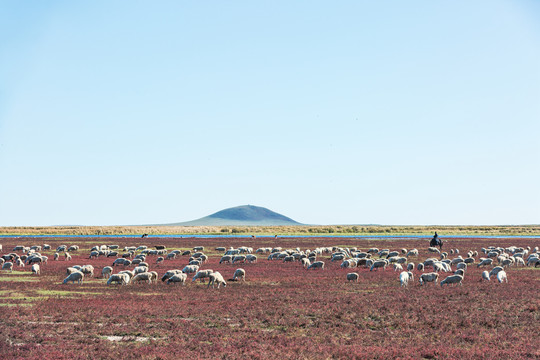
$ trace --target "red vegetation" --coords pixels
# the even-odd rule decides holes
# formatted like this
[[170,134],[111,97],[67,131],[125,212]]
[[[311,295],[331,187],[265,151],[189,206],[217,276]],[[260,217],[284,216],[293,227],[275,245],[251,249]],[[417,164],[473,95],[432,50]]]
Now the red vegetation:
[[[118,359],[131,358],[154,359],[219,358],[294,359],[359,358],[388,359],[516,359],[540,357],[540,268],[508,267],[508,284],[498,284],[495,279],[488,283],[480,281],[482,269],[469,265],[462,287],[418,286],[419,272],[415,270],[415,281],[406,288],[400,288],[397,273],[390,266],[384,271],[371,272],[365,268],[340,269],[340,261],[330,262],[330,254],[318,256],[326,263],[325,270],[304,270],[298,262],[267,261],[268,254],[257,254],[259,262],[251,264],[218,264],[222,253],[214,250],[218,246],[276,247],[310,249],[320,246],[348,246],[366,250],[371,247],[386,248],[394,250],[418,248],[421,256],[410,258],[415,264],[435,255],[427,253],[428,241],[412,239],[272,238],[186,238],[32,239],[2,240],[5,254],[16,245],[42,245],[45,241],[55,249],[59,244],[80,245],[81,250],[71,253],[72,261],[53,261],[53,251],[41,252],[49,257],[49,264],[43,264],[39,281],[15,281],[39,277],[31,275],[29,266],[23,269],[29,274],[16,275],[0,272],[0,354],[0,358],[83,359]],[[187,285],[143,284],[124,286],[107,286],[105,280],[100,278],[102,267],[111,265],[115,258],[88,259],[90,247],[99,244],[164,246],[168,249],[189,249],[202,244],[210,260],[200,268],[218,270],[228,280],[238,266],[246,269],[246,282],[229,282],[225,288],[208,290],[205,284],[191,282],[189,275]],[[464,258],[467,251],[489,246],[539,246],[539,239],[454,239],[445,242],[444,250],[459,248]],[[67,266],[91,264],[96,268],[94,279],[86,278],[83,286],[62,284]],[[157,256],[148,256],[147,261],[160,277],[169,269],[182,269],[188,262],[187,255],[155,265]],[[359,283],[347,283],[345,274],[353,271],[360,273]]]

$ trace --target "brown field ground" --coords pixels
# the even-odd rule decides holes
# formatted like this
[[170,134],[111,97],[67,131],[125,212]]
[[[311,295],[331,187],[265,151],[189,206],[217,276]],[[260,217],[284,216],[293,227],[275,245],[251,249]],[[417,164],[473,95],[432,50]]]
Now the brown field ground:
[[[540,359],[540,267],[508,267],[508,283],[480,282],[482,267],[469,266],[462,286],[447,287],[431,284],[420,286],[418,280],[420,272],[414,270],[415,280],[406,288],[399,287],[398,273],[390,268],[371,272],[366,268],[340,269],[340,261],[330,262],[330,254],[319,255],[317,259],[326,262],[325,270],[304,270],[298,262],[288,263],[267,259],[268,254],[257,254],[258,262],[249,264],[218,264],[222,253],[214,249],[219,246],[275,247],[309,249],[320,247],[355,247],[365,251],[372,247],[395,250],[417,248],[421,254],[408,260],[416,264],[434,255],[427,252],[427,240],[415,238],[346,238],[332,237],[180,238],[136,237],[114,238],[0,238],[4,254],[9,253],[15,245],[51,245],[53,250],[41,252],[50,258],[39,276],[32,276],[29,267],[15,267],[13,273],[0,270],[0,359],[38,358],[45,359],[216,359],[276,359],[357,359]],[[204,246],[209,259],[201,268],[220,271],[228,280],[236,268],[243,267],[247,274],[245,282],[229,282],[225,288],[212,289],[201,283],[192,283],[189,275],[187,285],[167,285],[161,281],[156,284],[106,285],[106,280],[100,278],[102,267],[111,265],[115,258],[88,259],[90,247],[103,244],[117,244],[121,246],[164,245],[169,249],[187,250],[197,246]],[[540,238],[478,238],[447,238],[443,250],[458,249],[465,258],[468,250],[480,251],[481,247],[540,246]],[[83,285],[62,284],[67,266],[92,264],[97,276],[86,278]],[[148,256],[147,261],[160,277],[169,269],[182,269],[189,260],[186,256],[156,264],[156,256]],[[54,248],[62,244],[80,246],[69,261],[53,261]],[[360,275],[359,283],[347,283],[345,274],[355,271]],[[440,280],[449,274],[441,273]]]

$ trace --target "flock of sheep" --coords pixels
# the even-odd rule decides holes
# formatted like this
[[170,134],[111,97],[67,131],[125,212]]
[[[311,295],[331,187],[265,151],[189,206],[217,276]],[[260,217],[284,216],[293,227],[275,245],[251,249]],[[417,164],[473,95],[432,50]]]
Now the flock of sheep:
[[[478,268],[490,266],[491,270],[482,272],[482,281],[490,281],[492,277],[496,277],[499,283],[508,282],[505,268],[512,266],[540,266],[540,254],[537,246],[533,249],[513,246],[505,248],[492,246],[481,249],[482,257],[475,251],[468,251],[465,258],[459,255],[459,249],[451,249],[449,253],[430,247],[427,251],[435,255],[415,265],[410,259],[419,257],[418,249],[409,250],[404,249],[396,250],[372,248],[366,251],[362,251],[356,248],[336,247],[321,247],[311,250],[272,248],[260,248],[255,251],[249,247],[242,246],[238,248],[219,247],[214,250],[223,253],[218,263],[257,263],[257,254],[268,254],[267,261],[297,262],[306,269],[325,269],[325,262],[317,259],[323,256],[329,256],[330,262],[341,261],[340,268],[346,269],[362,267],[371,271],[384,270],[392,265],[393,271],[399,271],[399,282],[402,287],[407,287],[414,278],[414,271],[420,271],[419,284],[438,283],[440,273],[452,273],[440,281],[440,285],[462,284],[468,267],[476,265]],[[111,265],[102,269],[101,276],[107,279],[107,285],[115,284],[124,285],[136,283],[156,283],[159,277],[157,271],[150,271],[149,258],[154,255],[156,264],[182,256],[190,256],[187,264],[181,269],[168,270],[160,279],[167,284],[179,283],[185,285],[188,275],[193,274],[192,282],[209,280],[208,287],[228,285],[222,274],[211,269],[200,269],[209,260],[202,245],[189,250],[173,250],[169,252],[164,246],[155,246],[153,250],[146,246],[126,247],[120,251],[119,245],[102,245],[93,247],[90,251],[89,260],[101,257],[114,258]],[[50,246],[46,244],[42,246],[16,246],[11,253],[0,256],[0,264],[3,270],[13,271],[14,265],[21,267],[31,264],[32,274],[40,275],[40,264],[47,264],[48,257],[40,254],[41,249],[50,250]],[[75,283],[82,284],[85,276],[94,276],[94,265],[73,265],[66,269],[66,277],[62,283]],[[72,259],[69,252],[78,251],[79,247],[75,245],[70,246],[62,245],[56,249],[53,260],[59,260],[61,252],[66,260]],[[234,271],[231,281],[245,280],[246,274],[245,269],[239,268]],[[346,274],[346,281],[358,282],[360,275],[355,271]],[[113,273],[120,266],[123,270]],[[127,270],[128,266],[133,266],[133,270]],[[432,272],[426,272],[430,267]]]

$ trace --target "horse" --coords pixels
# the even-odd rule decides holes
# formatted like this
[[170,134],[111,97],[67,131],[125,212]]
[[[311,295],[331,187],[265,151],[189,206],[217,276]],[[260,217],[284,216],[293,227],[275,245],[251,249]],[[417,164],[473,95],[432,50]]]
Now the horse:
[[440,247],[440,250],[442,250],[443,245],[443,241],[439,238],[435,238],[435,236],[430,242],[430,247]]

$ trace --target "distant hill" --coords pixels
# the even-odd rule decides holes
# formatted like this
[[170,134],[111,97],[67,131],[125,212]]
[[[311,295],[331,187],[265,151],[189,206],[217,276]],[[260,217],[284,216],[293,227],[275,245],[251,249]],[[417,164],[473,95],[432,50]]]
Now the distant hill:
[[208,216],[192,221],[168,224],[163,224],[166,226],[243,226],[265,226],[304,225],[295,221],[290,218],[272,211],[266,208],[250,205],[245,205],[222,210]]

